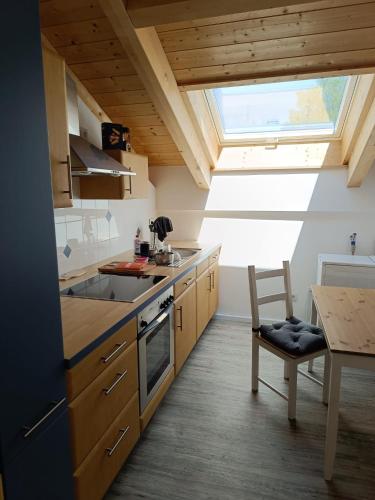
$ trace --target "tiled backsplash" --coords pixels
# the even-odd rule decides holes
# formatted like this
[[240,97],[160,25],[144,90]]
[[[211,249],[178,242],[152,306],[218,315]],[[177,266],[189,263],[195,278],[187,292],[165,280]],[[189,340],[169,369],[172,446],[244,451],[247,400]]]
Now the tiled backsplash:
[[141,228],[142,238],[148,240],[149,236],[148,225],[149,219],[155,216],[155,207],[154,188],[150,183],[150,194],[148,199],[136,200],[85,200],[75,199],[73,208],[55,209],[55,225],[59,273],[62,274],[97,262],[132,248],[133,242],[137,227]]

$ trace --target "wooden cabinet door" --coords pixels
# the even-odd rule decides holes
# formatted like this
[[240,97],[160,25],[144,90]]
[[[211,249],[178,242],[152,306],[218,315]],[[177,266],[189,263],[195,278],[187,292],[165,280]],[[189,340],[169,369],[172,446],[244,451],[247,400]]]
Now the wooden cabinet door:
[[8,464],[4,464],[4,485],[6,498],[10,500],[14,499],[41,500],[74,500],[73,473],[70,457],[69,434],[68,420],[66,412],[58,418],[35,439],[32,444],[28,446],[13,460]]
[[203,332],[206,327],[209,320],[209,308],[210,286],[211,277],[208,269],[196,280],[197,313],[197,339],[199,339]]
[[54,206],[56,208],[71,207],[73,195],[70,162],[70,156],[68,126],[65,63],[61,57],[50,50],[43,47],[43,60],[45,95],[50,161]]
[[209,318],[210,320],[217,310],[218,302],[219,277],[219,268],[218,264],[215,264],[209,268],[210,279],[210,283],[209,306]]
[[175,306],[174,310],[175,318],[174,324],[175,332],[175,369],[176,375],[180,371],[183,365],[193,348],[196,342],[196,286],[194,282],[175,302]]
[[120,150],[106,150],[105,152],[125,166],[133,171],[137,175],[133,176],[124,176],[119,179],[123,183],[124,191],[124,199],[137,199],[148,198],[148,190],[149,188],[148,183],[149,179],[148,172],[148,160],[147,156],[140,155],[133,153]]

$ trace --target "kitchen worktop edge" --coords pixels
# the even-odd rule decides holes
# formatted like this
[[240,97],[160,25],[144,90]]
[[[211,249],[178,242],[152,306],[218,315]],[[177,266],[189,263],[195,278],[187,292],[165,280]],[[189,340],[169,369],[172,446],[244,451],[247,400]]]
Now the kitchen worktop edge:
[[[62,310],[62,319],[64,343],[65,367],[71,369],[118,330],[133,318],[145,307],[158,296],[173,285],[186,274],[203,261],[213,252],[222,245],[218,244],[200,245],[195,242],[194,244],[200,248],[199,252],[184,265],[180,268],[167,268],[163,266],[158,266],[149,274],[154,274],[163,275],[163,270],[169,269],[174,269],[176,274],[172,277],[168,276],[166,280],[163,280],[154,292],[145,297],[140,299],[134,303],[123,303],[82,298],[65,297],[61,296]],[[108,309],[113,303],[113,309],[121,305],[130,309],[121,318],[105,329],[92,340],[74,352],[67,352],[66,345],[68,343],[66,339],[73,333],[67,334],[69,320],[66,316],[68,315],[69,301],[76,301],[73,303],[79,310],[79,303],[84,309],[87,305],[94,306],[105,301]],[[74,284],[87,279],[90,275],[82,275],[79,279],[69,280],[61,285],[61,289],[66,288]],[[191,242],[174,242],[174,246],[181,248],[193,248]],[[115,256],[105,261],[109,262],[131,254],[131,252],[126,252],[119,256]],[[93,269],[91,273],[101,262],[93,266],[89,266],[89,269]],[[72,335],[80,335],[78,331]]]

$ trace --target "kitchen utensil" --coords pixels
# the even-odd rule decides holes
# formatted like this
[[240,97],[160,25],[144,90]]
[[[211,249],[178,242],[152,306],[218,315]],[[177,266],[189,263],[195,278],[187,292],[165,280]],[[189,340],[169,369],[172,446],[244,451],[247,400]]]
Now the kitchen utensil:
[[174,255],[173,252],[159,252],[154,254],[154,259],[157,265],[167,265],[172,264],[174,259]]

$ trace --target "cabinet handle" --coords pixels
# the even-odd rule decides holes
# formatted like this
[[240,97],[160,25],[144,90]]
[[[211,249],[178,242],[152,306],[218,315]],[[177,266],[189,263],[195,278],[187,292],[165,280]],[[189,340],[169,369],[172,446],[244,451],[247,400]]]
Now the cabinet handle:
[[[129,176],[129,188],[125,188],[125,191],[128,191],[130,194],[131,196],[132,192],[132,179],[131,181],[132,176]],[[131,170],[130,168],[129,170]]]
[[127,345],[127,343],[126,339],[123,343],[115,345],[115,349],[108,355],[101,358],[101,359],[103,363],[107,363],[121,350]]
[[116,379],[109,388],[107,388],[103,389],[104,393],[106,396],[110,394],[112,391],[127,374],[128,372],[128,370],[126,370],[122,373],[117,373],[117,377]]
[[207,277],[209,281],[209,286],[208,290],[210,293],[212,289],[211,282],[211,273],[209,273]]
[[28,438],[35,431],[56,411],[59,407],[61,407],[66,400],[65,396],[64,398],[63,398],[59,401],[52,401],[51,404],[55,405],[39,420],[33,425],[31,426],[24,426],[22,429],[26,431],[23,436],[24,438]]
[[71,172],[70,155],[67,155],[67,157],[66,161],[61,161],[60,164],[65,165],[67,166],[68,174],[68,190],[64,190],[63,193],[69,194],[69,198],[72,199],[73,199],[73,194],[72,179]]
[[212,288],[214,291],[215,287],[215,272],[210,273],[212,274]]
[[184,286],[188,286],[193,279],[192,277],[190,278],[185,282],[184,281]]
[[121,434],[120,436],[115,443],[112,448],[106,448],[107,456],[112,456],[116,449],[119,445],[126,435],[130,428],[129,424],[125,429],[120,429]]
[[180,325],[177,325],[177,328],[180,328],[182,331],[183,323],[183,315],[182,308],[183,310],[182,306],[181,306],[177,308],[177,311],[181,312],[180,313]]

